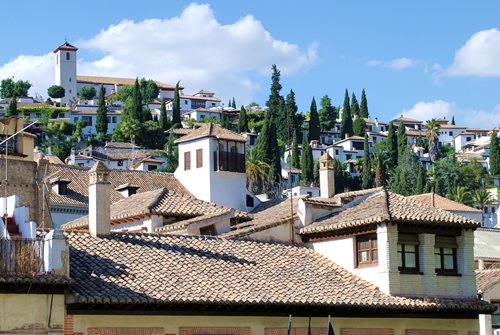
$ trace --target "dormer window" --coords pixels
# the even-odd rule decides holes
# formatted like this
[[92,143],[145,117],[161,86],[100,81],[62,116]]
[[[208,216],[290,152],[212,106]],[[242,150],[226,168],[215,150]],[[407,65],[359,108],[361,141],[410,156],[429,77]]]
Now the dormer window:
[[51,182],[53,191],[57,194],[60,195],[67,195],[68,193],[68,185],[71,181],[70,179],[58,178],[51,180]]
[[458,247],[455,236],[446,236],[436,235],[434,252],[435,258],[435,270],[438,275],[457,274],[458,265],[457,264],[457,249]]
[[120,185],[114,189],[123,195],[122,196],[126,197],[126,198],[131,196],[137,193],[137,191],[140,187],[139,186],[128,183]]

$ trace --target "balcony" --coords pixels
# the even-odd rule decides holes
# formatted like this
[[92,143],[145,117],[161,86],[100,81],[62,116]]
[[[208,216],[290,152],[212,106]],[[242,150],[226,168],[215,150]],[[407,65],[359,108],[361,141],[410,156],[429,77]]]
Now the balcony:
[[11,276],[33,276],[41,272],[44,254],[44,243],[43,239],[6,239],[0,238],[0,277]]
[[241,153],[234,152],[220,151],[214,151],[214,171],[222,171],[242,173],[246,173],[245,158],[245,154]]

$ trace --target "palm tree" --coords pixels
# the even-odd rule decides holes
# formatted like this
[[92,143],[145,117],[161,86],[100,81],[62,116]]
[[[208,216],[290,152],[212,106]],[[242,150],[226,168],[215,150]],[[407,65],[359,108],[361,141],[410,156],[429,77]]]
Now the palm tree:
[[246,171],[247,185],[248,189],[252,191],[257,190],[262,190],[269,181],[269,173],[271,168],[270,164],[269,164],[258,158],[255,150],[247,151],[246,158]]
[[122,134],[125,138],[130,139],[131,143],[134,144],[134,140],[138,132],[140,127],[138,122],[134,120],[124,120],[122,122],[120,130]]
[[462,186],[458,186],[450,190],[450,194],[448,196],[449,199],[468,205],[472,205],[472,201],[471,194],[467,189],[467,188]]
[[426,122],[425,127],[426,131],[425,135],[428,141],[429,149],[429,154],[432,162],[433,161],[434,161],[436,157],[437,151],[437,147],[440,125],[436,120],[437,119],[431,119]]
[[489,192],[485,189],[477,189],[472,192],[472,200],[475,205],[481,210],[482,214],[482,220],[481,225],[483,225],[484,214],[483,210],[486,205],[490,204],[494,201],[493,200]]

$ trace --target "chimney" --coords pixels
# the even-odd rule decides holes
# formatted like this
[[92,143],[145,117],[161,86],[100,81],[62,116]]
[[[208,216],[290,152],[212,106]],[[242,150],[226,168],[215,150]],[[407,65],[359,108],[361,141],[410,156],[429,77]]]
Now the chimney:
[[90,234],[95,237],[109,235],[110,231],[110,182],[108,181],[109,171],[101,161],[99,161],[88,171],[89,177],[89,226]]
[[327,152],[319,158],[320,170],[319,172],[320,176],[320,197],[325,198],[331,198],[335,193],[335,186],[333,164],[333,159]]
[[69,249],[67,241],[63,234],[60,230],[51,230],[44,238],[44,247],[43,251],[44,265],[44,272],[59,275],[64,275],[69,276]]
[[76,163],[76,157],[75,150],[76,149],[72,148],[70,154],[70,164],[68,165],[75,165]]

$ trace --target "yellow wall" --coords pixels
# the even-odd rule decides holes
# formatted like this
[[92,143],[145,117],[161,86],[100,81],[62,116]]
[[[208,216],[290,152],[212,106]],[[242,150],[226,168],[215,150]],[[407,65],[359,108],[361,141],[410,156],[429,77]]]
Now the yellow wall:
[[[34,161],[34,136],[28,133],[22,132],[15,137],[8,141],[16,141],[16,149],[19,154],[27,155],[24,157],[13,155],[8,155],[9,159],[15,160],[19,160]],[[9,117],[0,119],[0,134],[9,136],[12,135],[24,127],[24,120],[20,118]]]
[[[51,294],[0,294],[0,331],[7,331],[19,329],[34,330],[49,330],[48,322],[51,300]],[[53,296],[52,310],[50,326],[50,330],[62,330],[63,326],[64,312],[64,296],[61,294]]]
[[[145,316],[141,315],[119,316],[95,315],[73,315],[74,332],[82,332],[87,335],[87,328],[100,327],[158,327],[163,328],[165,334],[179,334],[179,327],[251,327],[251,334],[264,334],[266,328],[287,327],[287,317],[242,317],[192,316]],[[467,335],[469,331],[478,331],[478,320],[468,319],[464,320],[432,319],[422,319],[382,318],[378,319],[368,318],[339,318],[331,317],[335,332],[340,334],[340,328],[393,328],[396,335],[405,335],[405,329],[412,329],[457,330],[459,335]],[[307,327],[308,318],[303,317],[292,318],[292,327]],[[312,318],[312,327],[326,327],[327,320],[326,316],[322,318]]]

